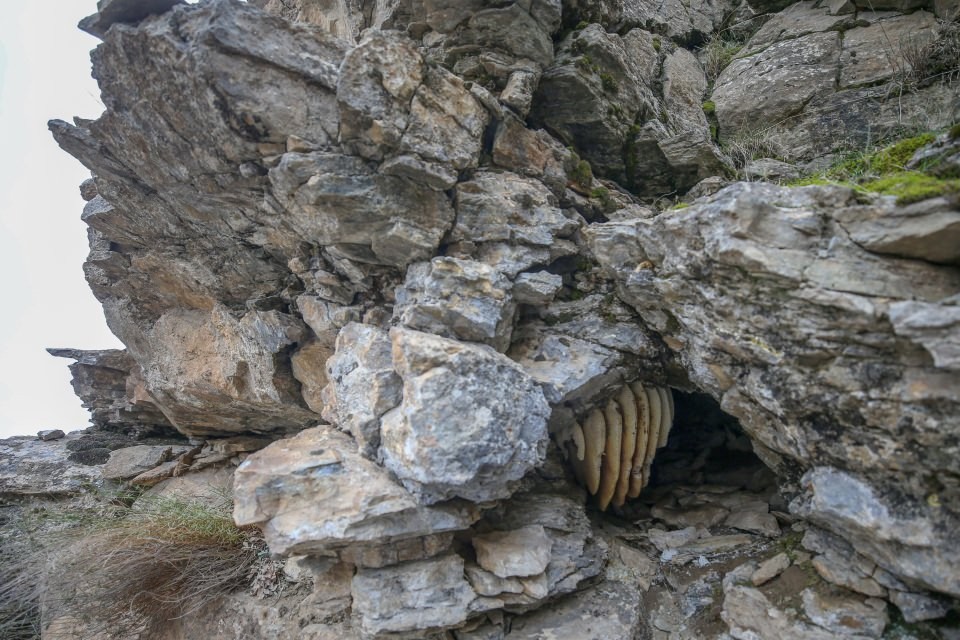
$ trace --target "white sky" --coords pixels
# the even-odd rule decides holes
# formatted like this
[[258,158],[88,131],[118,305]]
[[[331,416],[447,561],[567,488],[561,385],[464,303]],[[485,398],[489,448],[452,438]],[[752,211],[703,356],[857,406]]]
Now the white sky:
[[79,220],[83,204],[77,186],[90,175],[78,162],[59,149],[45,126],[49,118],[69,120],[76,115],[95,119],[102,110],[95,82],[90,77],[89,52],[99,41],[75,28],[79,19],[95,10],[95,0],[33,0],[24,2],[3,2],[3,19],[0,23],[0,244],[0,437],[34,433],[40,429],[61,428],[67,431],[88,426],[88,414],[81,407],[69,384],[68,360],[47,355],[44,347],[113,348],[121,346],[106,327],[100,307],[83,280],[82,265],[87,252],[85,225]]

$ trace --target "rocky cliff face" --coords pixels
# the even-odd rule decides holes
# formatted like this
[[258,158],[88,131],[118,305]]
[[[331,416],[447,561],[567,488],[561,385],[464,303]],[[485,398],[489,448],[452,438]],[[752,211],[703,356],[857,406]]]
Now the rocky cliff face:
[[[763,182],[724,183],[751,162],[790,173],[825,166],[832,154],[916,126],[940,129],[960,119],[956,10],[946,2],[643,2],[267,2],[135,3],[106,0],[85,26],[104,40],[92,55],[106,110],[98,120],[49,123],[58,143],[92,170],[83,217],[91,229],[86,275],[125,354],[73,353],[77,390],[100,419],[171,426],[196,440],[257,433],[278,440],[240,464],[234,476],[235,521],[260,528],[272,550],[309,567],[314,585],[339,583],[337,617],[312,618],[306,600],[295,605],[314,637],[365,638],[719,637],[706,621],[721,616],[731,637],[878,637],[886,624],[886,597],[910,620],[940,616],[960,593],[960,423],[958,202],[943,196],[908,205],[841,186],[785,187]],[[576,424],[633,380],[673,389],[678,419],[646,493],[619,513],[640,523],[601,522],[572,480],[567,461]],[[802,616],[773,629],[761,619],[786,601],[757,587],[811,558],[762,559],[783,526],[803,530],[817,572],[848,595],[813,586],[802,593]],[[689,206],[663,210],[658,204],[690,189]]]

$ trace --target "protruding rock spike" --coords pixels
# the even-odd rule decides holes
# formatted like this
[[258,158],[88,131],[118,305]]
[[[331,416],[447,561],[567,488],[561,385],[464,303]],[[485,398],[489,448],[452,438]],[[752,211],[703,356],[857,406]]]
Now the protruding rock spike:
[[605,426],[601,410],[594,410],[588,417],[583,427],[585,446],[584,477],[586,488],[592,495],[596,495],[600,485],[600,477],[603,455],[605,448]]
[[605,452],[601,469],[601,483],[597,494],[599,506],[602,511],[607,509],[616,491],[620,475],[621,453],[623,440],[622,425],[622,418],[619,407],[612,398],[604,409],[603,414],[606,430]]
[[661,425],[658,445],[658,449],[666,446],[672,424],[673,418],[670,399],[671,395],[669,389],[659,386],[656,390],[660,396],[661,406]]
[[630,484],[627,496],[631,498],[636,498],[642,489],[642,473],[651,431],[650,418],[650,408],[646,393],[641,383],[633,382],[630,387],[636,401],[638,432],[631,471]]
[[624,385],[616,399],[621,412],[623,438],[621,448],[620,473],[612,504],[616,507],[622,506],[626,499],[630,484],[630,476],[633,466],[633,459],[635,454],[638,431],[636,398],[628,385]]
[[650,471],[653,460],[656,454],[656,450],[659,445],[660,432],[662,424],[661,420],[662,408],[659,394],[655,388],[647,387],[645,391],[650,408],[650,432],[643,469],[641,489],[647,485],[649,481]]

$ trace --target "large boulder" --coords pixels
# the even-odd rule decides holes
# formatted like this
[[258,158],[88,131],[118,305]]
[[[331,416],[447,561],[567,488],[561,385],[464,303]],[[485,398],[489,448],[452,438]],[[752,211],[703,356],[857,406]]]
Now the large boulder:
[[391,331],[395,369],[403,381],[403,398],[400,405],[383,416],[381,423],[381,449],[385,465],[424,502],[431,503],[455,497],[481,502],[509,497],[525,474],[543,461],[547,442],[546,424],[550,411],[540,387],[515,363],[488,347],[460,342],[408,329],[396,328]]

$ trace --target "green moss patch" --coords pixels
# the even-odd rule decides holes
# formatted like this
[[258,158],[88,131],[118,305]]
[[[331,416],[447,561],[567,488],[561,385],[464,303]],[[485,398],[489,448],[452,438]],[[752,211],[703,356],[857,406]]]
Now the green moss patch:
[[927,199],[956,193],[960,193],[960,179],[943,179],[927,175],[920,172],[913,172],[901,171],[863,184],[861,188],[887,195],[897,196],[897,204],[904,205],[914,203]]

